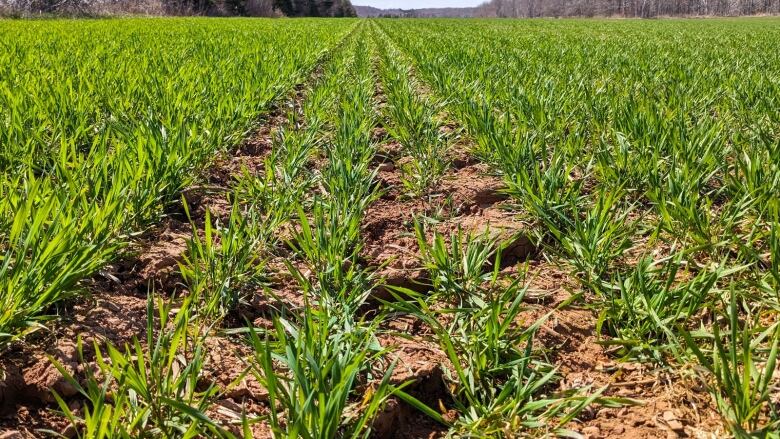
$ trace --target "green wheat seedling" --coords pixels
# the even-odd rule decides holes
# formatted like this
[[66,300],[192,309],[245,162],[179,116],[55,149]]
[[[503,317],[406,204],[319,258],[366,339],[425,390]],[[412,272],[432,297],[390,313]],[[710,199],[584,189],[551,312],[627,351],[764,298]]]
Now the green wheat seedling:
[[712,245],[715,238],[713,220],[711,216],[712,199],[699,191],[700,181],[708,177],[700,175],[693,176],[673,164],[671,172],[663,177],[666,184],[659,181],[651,183],[654,189],[648,192],[647,196],[655,205],[665,227],[669,232],[679,236],[689,236],[698,245]]
[[[274,329],[263,342],[255,330],[250,330],[250,340],[255,352],[251,370],[269,392],[270,406],[269,424],[277,437],[298,438],[349,438],[368,437],[372,419],[390,394],[389,379],[392,373],[392,365],[378,382],[365,384],[363,380],[373,363],[384,354],[375,337],[376,323],[368,324],[353,321],[343,313],[331,314],[328,307],[316,309],[306,305],[298,323],[278,317],[274,319]],[[358,399],[355,391],[359,385],[366,386],[363,396]]]
[[[0,351],[10,342],[40,327],[41,316],[52,304],[80,294],[80,280],[94,274],[117,255],[125,243],[120,240],[115,240],[116,232],[110,213],[99,207],[58,195],[48,183],[31,176],[17,180],[19,186],[7,192],[3,202],[12,213],[6,231],[0,235],[0,292]],[[119,209],[118,201],[106,200],[110,209]]]
[[318,281],[317,290],[327,292],[333,291],[338,292],[349,290],[361,283],[362,277],[356,266],[356,259],[359,248],[359,218],[354,217],[350,218],[340,216],[340,212],[336,210],[327,211],[322,202],[316,201],[312,211],[312,223],[303,211],[299,212],[300,229],[294,233],[290,244],[307,262],[312,268]]
[[655,261],[648,257],[641,259],[634,270],[624,275],[618,274],[598,293],[603,297],[597,328],[600,332],[604,328],[615,338],[608,343],[621,346],[623,355],[665,362],[665,350],[675,353],[679,351],[680,335],[676,328],[687,323],[711,303],[718,291],[718,281],[745,269],[745,267],[727,267],[722,264],[713,266],[693,274],[689,280],[679,280],[678,275],[687,276],[681,272],[683,253],[679,253],[665,260]]
[[[683,331],[686,342],[699,364],[706,373],[705,377],[709,383],[709,388],[732,433],[738,438],[771,437],[780,427],[780,412],[773,397],[778,387],[776,368],[780,338],[780,323],[765,329],[756,323],[740,322],[736,293],[733,289],[727,310],[728,328],[726,334],[722,333],[718,322],[711,326],[712,334],[698,342],[690,333]],[[700,348],[705,342],[712,349]]]
[[557,239],[570,232],[573,227],[584,200],[582,193],[582,181],[571,179],[571,165],[567,164],[564,156],[554,155],[549,164],[543,167],[535,166],[532,170],[527,172],[523,170],[513,174],[506,174],[504,179],[507,184],[506,193],[519,202],[533,218],[537,220],[542,226],[537,232],[540,241],[551,235]]
[[315,177],[306,167],[319,144],[316,132],[310,127],[305,128],[303,134],[288,127],[281,129],[275,140],[271,154],[264,162],[263,172],[255,175],[243,167],[241,174],[235,177],[233,192],[234,198],[246,214],[257,224],[263,223],[263,227],[253,227],[257,240],[267,249],[273,249],[280,241],[279,229],[288,224],[297,215],[296,206],[307,199],[307,195],[315,183]]
[[658,165],[666,165],[658,148],[652,145],[645,145],[629,139],[622,133],[616,131],[610,139],[602,139],[603,148],[595,152],[597,171],[600,181],[613,188],[629,188],[642,194],[650,187],[651,177],[663,169]]
[[374,150],[369,146],[364,146],[359,150],[350,155],[356,159],[353,161],[340,155],[335,151],[329,151],[329,155],[332,159],[328,168],[322,171],[321,183],[331,209],[343,211],[346,216],[361,215],[372,201],[379,197],[378,190],[375,184],[376,171],[371,169],[370,160]]
[[308,126],[302,130],[294,130],[289,127],[284,127],[280,130],[275,139],[271,156],[265,162],[266,167],[275,170],[275,175],[278,184],[287,189],[294,189],[290,186],[298,186],[309,178],[307,167],[312,155],[319,147],[321,141],[318,137],[317,126]]
[[464,122],[476,143],[471,152],[483,162],[488,163],[495,166],[508,176],[529,171],[539,161],[547,158],[543,156],[545,148],[543,143],[545,139],[536,131],[519,129],[510,115],[498,113],[495,109],[484,102],[473,98],[466,98],[462,104],[460,111]]
[[451,234],[448,244],[443,235],[434,232],[431,242],[428,241],[423,224],[416,221],[415,230],[423,266],[429,271],[434,291],[449,300],[464,304],[468,303],[475,298],[483,283],[487,282],[493,274],[490,269],[490,265],[494,260],[497,247],[496,239],[491,238],[488,230],[484,235],[476,236],[465,234],[460,230]]
[[260,226],[253,221],[253,217],[244,215],[238,205],[234,204],[229,218],[225,227],[212,222],[211,214],[207,209],[202,239],[194,223],[192,223],[194,233],[187,243],[187,250],[179,264],[179,270],[190,293],[200,301],[199,314],[215,318],[223,317],[247,299],[252,290],[260,285],[262,279],[263,265],[258,257],[259,243],[257,230]]
[[[312,185],[313,180],[309,175],[301,180],[288,180],[283,177],[278,177],[273,167],[267,165],[265,172],[260,175],[254,175],[244,168],[241,174],[236,176],[232,193],[232,197],[244,215],[248,217],[250,222],[263,225],[263,227],[254,227],[253,231],[259,244],[266,249],[272,249],[278,245],[281,239],[279,232],[280,228],[290,223],[295,214],[295,207],[298,200],[305,199],[305,195]],[[265,162],[270,165],[271,161]]]
[[770,253],[769,267],[767,275],[761,281],[760,288],[769,295],[774,295],[775,305],[775,309],[780,310],[780,222],[774,221],[771,226],[769,239]]
[[749,194],[764,203],[771,203],[780,189],[780,169],[776,165],[780,160],[780,148],[768,141],[759,143],[759,148],[743,145],[734,153],[734,167],[736,172],[729,173],[728,184],[732,193],[736,196],[742,194]]
[[[623,254],[631,245],[631,239],[635,226],[628,218],[632,208],[622,209],[618,202],[624,197],[621,191],[617,190],[609,193],[599,193],[594,204],[582,219],[578,214],[567,229],[563,230],[557,228],[557,222],[546,222],[550,234],[555,238],[556,244],[560,246],[562,255],[575,268],[579,280],[586,286],[590,288],[602,281],[604,276],[613,269],[613,264],[621,258]],[[566,218],[560,221],[566,223]]]
[[79,339],[78,350],[86,375],[83,383],[58,362],[52,360],[59,371],[87,401],[82,414],[75,412],[64,399],[55,393],[55,397],[62,412],[74,427],[77,437],[85,439],[114,438],[158,438],[211,436],[228,438],[233,436],[217,425],[206,413],[211,407],[218,392],[214,385],[203,388],[201,382],[206,356],[204,350],[204,337],[195,314],[194,295],[184,299],[175,314],[171,306],[158,301],[156,311],[154,296],[150,293],[148,302],[145,347],[137,339],[122,352],[109,342],[104,348],[95,342],[95,370],[85,361],[83,345]]

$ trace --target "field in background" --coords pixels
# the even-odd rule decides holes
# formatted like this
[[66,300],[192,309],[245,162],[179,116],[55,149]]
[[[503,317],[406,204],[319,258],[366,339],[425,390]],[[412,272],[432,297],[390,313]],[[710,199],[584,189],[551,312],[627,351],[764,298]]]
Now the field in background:
[[780,428],[780,373],[776,372],[780,322],[780,20],[766,18],[709,20],[284,20],[154,19],[0,22],[0,427],[0,437],[312,437],[503,437],[558,435],[593,437],[776,437]]

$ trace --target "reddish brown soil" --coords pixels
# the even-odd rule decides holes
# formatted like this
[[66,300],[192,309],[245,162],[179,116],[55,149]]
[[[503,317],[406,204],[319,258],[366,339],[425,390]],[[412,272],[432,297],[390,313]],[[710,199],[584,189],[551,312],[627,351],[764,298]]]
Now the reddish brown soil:
[[49,359],[53,358],[76,377],[84,371],[79,361],[76,340],[81,337],[84,348],[84,355],[88,362],[94,355],[93,343],[108,340],[117,345],[130,342],[132,337],[145,337],[146,299],[142,297],[104,293],[93,295],[91,300],[76,304],[61,315],[61,320],[51,332],[38,334],[26,343],[18,345],[4,355],[0,363],[0,370],[6,370],[5,384],[6,390],[0,415],[0,431],[5,427],[17,429],[25,437],[36,437],[36,429],[49,429],[63,433],[68,424],[66,420],[49,411],[56,407],[51,391],[55,391],[67,400],[72,407],[78,407],[81,403],[73,386],[67,382]]
[[[422,291],[427,289],[425,274],[420,264],[419,251],[414,224],[415,218],[424,217],[430,218],[435,224],[428,232],[435,231],[447,237],[460,230],[465,234],[480,235],[487,233],[509,244],[503,254],[505,262],[512,263],[523,260],[536,250],[523,231],[523,224],[515,220],[516,216],[504,210],[502,204],[506,197],[500,192],[504,186],[500,178],[490,175],[487,167],[481,164],[467,164],[460,168],[451,168],[440,184],[423,197],[411,198],[402,194],[398,187],[401,183],[401,172],[390,163],[380,165],[379,180],[388,188],[382,198],[369,207],[363,220],[364,244],[362,255],[368,266],[379,267],[378,275],[384,278],[387,285]],[[389,297],[388,291],[379,291],[378,295],[383,298]],[[398,148],[392,142],[390,148]]]

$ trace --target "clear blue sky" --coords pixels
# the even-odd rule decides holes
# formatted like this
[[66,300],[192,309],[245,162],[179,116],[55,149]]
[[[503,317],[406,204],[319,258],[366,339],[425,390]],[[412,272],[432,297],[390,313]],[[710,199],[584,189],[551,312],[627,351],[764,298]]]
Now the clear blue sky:
[[352,5],[365,5],[385,9],[399,8],[404,9],[439,7],[466,7],[479,5],[485,0],[352,0]]

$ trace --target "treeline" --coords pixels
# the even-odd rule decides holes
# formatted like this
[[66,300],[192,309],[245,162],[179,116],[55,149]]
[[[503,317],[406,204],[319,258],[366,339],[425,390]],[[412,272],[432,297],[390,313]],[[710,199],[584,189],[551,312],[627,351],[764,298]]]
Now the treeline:
[[646,18],[670,16],[727,16],[773,14],[780,14],[780,0],[492,0],[475,8],[474,16],[487,17],[608,17],[639,17]]
[[349,0],[0,0],[0,15],[25,17],[41,15],[46,16],[106,16],[132,14],[182,16],[194,15],[215,16],[259,16],[263,17],[280,16],[300,17],[305,16],[338,17],[357,16]]

